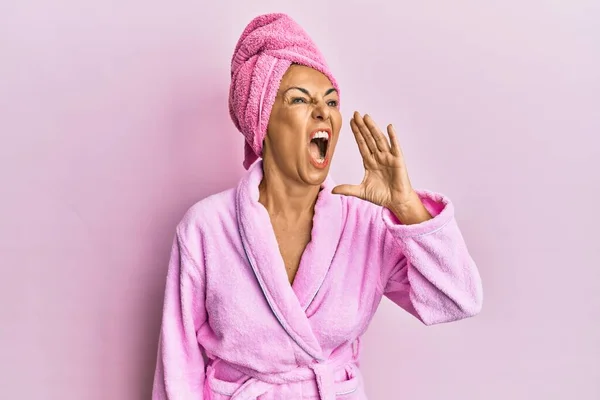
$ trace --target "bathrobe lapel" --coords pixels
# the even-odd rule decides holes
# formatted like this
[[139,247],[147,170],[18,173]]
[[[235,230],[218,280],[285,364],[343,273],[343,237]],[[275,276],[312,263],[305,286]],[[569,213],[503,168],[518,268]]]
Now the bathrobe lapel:
[[258,187],[262,179],[262,159],[253,164],[239,183],[236,194],[236,210],[241,239],[247,257],[270,308],[287,334],[306,352],[312,357],[319,360],[323,360],[322,350],[306,314],[306,310],[318,292],[326,277],[340,238],[342,215],[341,198],[330,193],[334,182],[329,178],[324,182],[315,207],[311,242],[307,246],[303,254],[293,285],[290,286],[285,268],[267,210],[259,202],[259,192]]

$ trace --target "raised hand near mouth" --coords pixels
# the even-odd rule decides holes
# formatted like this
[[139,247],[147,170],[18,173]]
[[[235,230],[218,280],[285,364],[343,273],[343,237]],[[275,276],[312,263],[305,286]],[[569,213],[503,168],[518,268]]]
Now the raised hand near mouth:
[[356,197],[390,209],[403,224],[413,224],[422,222],[432,218],[411,185],[401,148],[398,143],[395,131],[391,124],[387,126],[389,142],[370,116],[366,114],[363,118],[359,113],[355,112],[350,122],[351,128],[363,160],[365,175],[360,185],[351,185],[347,184],[336,186],[331,193]]

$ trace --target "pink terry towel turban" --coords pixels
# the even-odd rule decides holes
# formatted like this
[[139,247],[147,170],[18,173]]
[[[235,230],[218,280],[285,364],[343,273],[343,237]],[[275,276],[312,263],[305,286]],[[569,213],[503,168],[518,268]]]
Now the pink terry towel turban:
[[245,158],[243,164],[247,170],[262,154],[262,145],[265,137],[270,114],[282,77],[290,66],[294,63],[310,67],[321,72],[327,76],[339,93],[339,88],[326,63],[322,54],[308,35],[295,21],[285,14],[278,13],[258,16],[251,21],[243,32],[235,48],[231,64],[231,82],[229,100],[230,115],[236,127],[245,137]]

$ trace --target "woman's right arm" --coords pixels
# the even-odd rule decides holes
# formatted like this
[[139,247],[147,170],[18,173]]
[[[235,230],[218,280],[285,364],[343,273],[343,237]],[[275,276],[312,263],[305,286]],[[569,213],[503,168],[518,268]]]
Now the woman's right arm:
[[205,375],[205,364],[201,348],[197,340],[197,331],[206,320],[206,312],[204,304],[205,285],[203,271],[195,260],[202,260],[204,257],[192,257],[182,241],[178,231],[173,242],[167,274],[157,359],[151,400],[202,400]]

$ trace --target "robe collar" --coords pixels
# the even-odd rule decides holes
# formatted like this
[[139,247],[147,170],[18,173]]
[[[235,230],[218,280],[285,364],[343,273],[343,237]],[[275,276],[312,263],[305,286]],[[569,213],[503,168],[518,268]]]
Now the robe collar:
[[290,285],[284,264],[268,212],[259,201],[259,185],[263,177],[263,164],[260,158],[249,169],[239,182],[236,192],[236,212],[241,239],[246,255],[269,306],[285,331],[299,346],[313,358],[321,361],[324,357],[320,345],[312,329],[306,311],[320,289],[328,272],[339,243],[342,227],[342,201],[340,196],[330,193],[335,185],[332,179],[328,176],[322,185],[315,205],[311,238],[301,258],[299,267],[292,285]]

